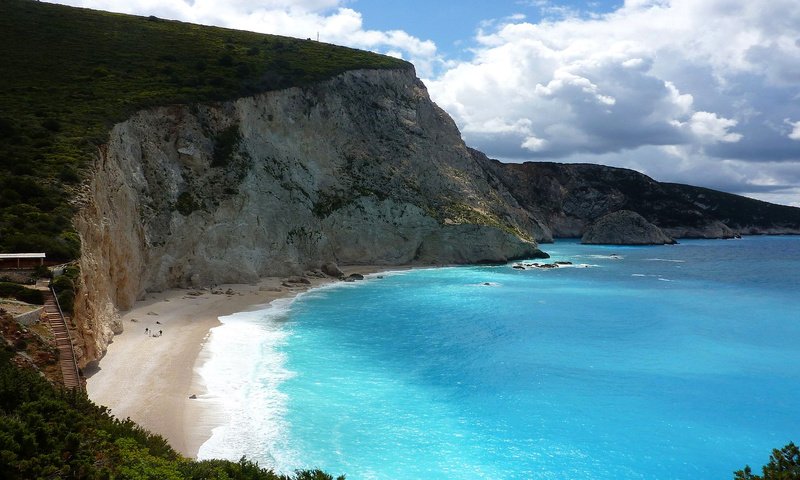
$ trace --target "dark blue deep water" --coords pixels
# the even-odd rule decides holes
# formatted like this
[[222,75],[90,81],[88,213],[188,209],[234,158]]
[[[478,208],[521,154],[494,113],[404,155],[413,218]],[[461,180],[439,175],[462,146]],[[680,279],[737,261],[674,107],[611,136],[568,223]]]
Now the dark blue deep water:
[[364,282],[320,289],[262,311],[231,316],[213,334],[207,348],[209,359],[201,371],[211,394],[225,403],[226,422],[201,449],[200,458],[246,456],[285,472],[302,467],[319,467],[350,479],[732,479],[732,472],[747,463],[758,467],[767,461],[771,449],[800,439],[800,237],[751,237],[727,241],[685,241],[676,246],[650,247],[585,246],[567,241],[542,246],[557,260],[574,262],[570,268],[516,270],[509,266],[425,269],[373,277]]

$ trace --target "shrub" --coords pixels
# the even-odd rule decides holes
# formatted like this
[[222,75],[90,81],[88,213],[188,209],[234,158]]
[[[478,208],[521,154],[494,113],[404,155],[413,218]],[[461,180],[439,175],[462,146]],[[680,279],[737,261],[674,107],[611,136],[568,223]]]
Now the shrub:
[[65,165],[60,169],[58,176],[59,180],[71,184],[75,184],[80,181],[80,177],[75,169],[69,165]]
[[196,203],[192,195],[188,192],[182,192],[178,197],[176,204],[176,210],[183,215],[187,216],[197,209]]
[[42,126],[48,130],[52,132],[57,132],[61,131],[61,125],[60,123],[57,119],[49,118],[42,122]]
[[215,138],[213,157],[211,167],[222,167],[228,164],[241,138],[238,124],[234,124],[218,133]]
[[763,476],[756,475],[752,474],[752,469],[748,466],[734,473],[734,480],[800,480],[800,449],[792,442],[781,449],[774,449],[769,459],[769,463],[762,468]]
[[58,276],[57,276],[51,281],[50,286],[57,291],[68,290],[74,290],[75,286],[74,281],[70,278],[63,274]]
[[76,281],[80,275],[80,268],[76,264],[72,264],[64,267],[62,275],[63,275],[72,280]]
[[240,63],[236,68],[236,76],[241,79],[245,78],[249,76],[251,72],[250,66],[244,63]]
[[218,59],[218,63],[220,66],[229,67],[233,66],[233,58],[230,54],[226,54],[224,55],[223,55]]
[[57,297],[59,305],[64,313],[68,314],[72,314],[74,311],[75,290],[65,290],[58,292]]
[[64,268],[63,274],[57,276],[50,282],[50,286],[55,290],[58,302],[63,312],[69,314],[74,313],[74,302],[76,294],[78,279],[80,272],[79,268],[74,265],[69,265]]
[[0,282],[0,296],[14,298],[20,301],[32,304],[41,305],[44,303],[44,299],[42,291],[28,288],[20,284],[8,282]]

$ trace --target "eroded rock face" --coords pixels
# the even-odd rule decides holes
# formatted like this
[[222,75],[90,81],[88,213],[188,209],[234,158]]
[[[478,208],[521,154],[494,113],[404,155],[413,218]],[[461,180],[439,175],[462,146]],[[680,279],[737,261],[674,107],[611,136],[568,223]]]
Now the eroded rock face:
[[540,223],[518,204],[496,177],[471,156],[451,118],[430,100],[424,87],[412,70],[392,71],[353,71],[311,88],[294,88],[213,105],[173,106],[143,111],[113,128],[108,144],[98,153],[86,205],[74,221],[84,243],[81,263],[84,289],[76,305],[76,319],[85,331],[82,364],[100,357],[118,325],[117,309],[127,309],[146,292],[179,286],[250,282],[267,275],[294,275],[333,262],[340,264],[453,264],[539,256],[534,238],[542,235]]
[[652,245],[675,244],[675,240],[667,236],[661,229],[649,222],[636,212],[625,210],[620,210],[601,217],[598,221],[591,225],[581,239],[581,243],[586,244],[637,245]]

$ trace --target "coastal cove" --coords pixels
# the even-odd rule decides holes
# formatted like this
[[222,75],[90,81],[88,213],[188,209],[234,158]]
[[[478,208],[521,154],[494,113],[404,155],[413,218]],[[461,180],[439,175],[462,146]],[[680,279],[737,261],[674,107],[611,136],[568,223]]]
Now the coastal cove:
[[[146,429],[164,436],[175,449],[186,457],[194,458],[200,446],[210,437],[212,428],[222,422],[214,402],[190,397],[202,397],[205,387],[194,371],[203,361],[201,353],[211,329],[220,325],[219,317],[236,313],[267,308],[271,302],[281,299],[290,299],[306,290],[334,282],[332,278],[310,278],[310,285],[298,284],[293,288],[282,287],[283,277],[267,277],[255,284],[220,285],[210,289],[171,289],[147,294],[147,298],[137,302],[132,309],[122,313],[123,334],[117,335],[99,365],[87,372],[87,393],[95,403],[109,407],[112,414],[121,419],[130,418]],[[346,274],[375,272],[381,267],[341,267]]]
[[800,237],[747,237],[729,241],[685,240],[675,246],[649,247],[584,246],[568,240],[545,246],[553,261],[571,261],[572,265],[551,269],[519,270],[506,266],[437,268],[369,276],[365,283],[335,285],[310,291],[293,302],[278,302],[267,309],[223,318],[223,325],[213,330],[198,372],[209,390],[204,399],[217,403],[220,424],[198,453],[200,458],[247,456],[280,471],[313,466],[354,479],[442,477],[453,478],[631,478],[727,478],[745,463],[757,464],[767,449],[792,439],[800,420],[794,404],[800,393],[800,379],[793,366],[800,360],[800,328],[793,322],[800,314],[799,289]]
[[[0,261],[0,479],[89,478],[300,480],[534,479],[553,480],[783,480],[783,471],[749,475],[784,455],[800,470],[800,370],[800,119],[791,100],[800,13],[790,2],[687,1],[520,2],[402,6],[402,16],[384,2],[178,2],[119,2],[115,0],[3,0],[0,4]],[[458,26],[447,47],[438,36]]]

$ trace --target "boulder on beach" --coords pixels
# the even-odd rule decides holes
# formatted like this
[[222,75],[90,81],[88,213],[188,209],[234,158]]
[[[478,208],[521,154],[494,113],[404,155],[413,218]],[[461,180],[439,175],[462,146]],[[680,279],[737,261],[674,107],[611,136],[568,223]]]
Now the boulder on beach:
[[333,262],[328,262],[323,265],[321,269],[323,273],[329,276],[337,278],[343,278],[344,274],[339,268],[337,264]]
[[311,284],[311,282],[308,278],[300,276],[291,276],[286,280],[288,283],[295,284],[303,284],[307,285]]

